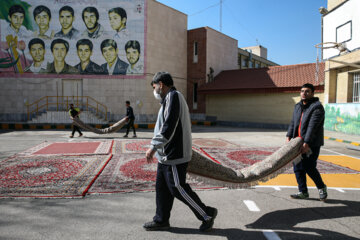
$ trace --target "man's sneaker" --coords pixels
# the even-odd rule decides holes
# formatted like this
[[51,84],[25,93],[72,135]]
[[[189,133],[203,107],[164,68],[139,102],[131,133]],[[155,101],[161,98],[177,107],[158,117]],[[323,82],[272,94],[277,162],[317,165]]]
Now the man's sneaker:
[[80,137],[84,136],[83,135],[82,132],[79,136]]
[[167,230],[171,227],[170,226],[169,222],[160,223],[153,221],[149,222],[148,222],[143,225],[143,228],[147,231],[154,231]]
[[209,207],[208,210],[208,216],[211,217],[209,220],[203,221],[199,229],[203,232],[210,231],[212,229],[214,222],[215,219],[217,215],[218,211],[216,208],[213,208]]
[[75,136],[71,135],[68,137],[72,138]]
[[138,135],[133,135],[133,138],[136,138],[137,136]]
[[298,192],[298,193],[290,195],[291,198],[296,199],[305,199],[309,198],[309,194],[308,193]]
[[327,197],[328,196],[327,191],[327,187],[325,184],[324,188],[318,189],[319,193],[319,197],[321,201],[325,201],[325,200]]
[[129,136],[127,135],[122,136],[125,138],[126,138]]

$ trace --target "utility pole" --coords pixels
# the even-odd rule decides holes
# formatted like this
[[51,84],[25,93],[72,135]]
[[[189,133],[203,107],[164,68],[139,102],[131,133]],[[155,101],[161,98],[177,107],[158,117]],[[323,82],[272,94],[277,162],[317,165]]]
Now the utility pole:
[[222,6],[223,0],[220,0],[220,32],[222,32]]

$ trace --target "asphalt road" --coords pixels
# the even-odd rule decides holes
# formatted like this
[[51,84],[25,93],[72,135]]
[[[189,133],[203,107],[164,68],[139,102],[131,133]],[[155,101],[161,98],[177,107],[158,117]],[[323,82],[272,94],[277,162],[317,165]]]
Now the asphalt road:
[[[155,209],[155,192],[119,194],[89,195],[81,199],[0,199],[0,239],[144,239],[301,239],[360,239],[359,225],[360,221],[360,189],[334,189],[329,186],[329,199],[325,202],[319,201],[317,190],[311,187],[309,200],[292,200],[288,196],[298,190],[293,186],[259,186],[249,189],[197,191],[201,199],[208,205],[218,208],[219,214],[215,221],[213,232],[205,233],[199,232],[200,223],[186,206],[179,201],[175,201],[170,222],[172,228],[165,232],[145,232],[141,224],[152,219]],[[14,154],[45,141],[89,141],[101,139],[120,139],[123,133],[101,136],[86,132],[83,138],[68,139],[69,131],[46,131],[7,131],[0,132],[0,159],[4,159]],[[252,146],[275,147],[281,146],[285,140],[285,131],[194,126],[193,131],[193,138],[222,138],[241,145]],[[349,144],[326,140],[321,154],[328,155],[344,155],[351,156],[360,161],[360,151],[348,149]],[[138,130],[138,138],[151,138],[152,130]]]

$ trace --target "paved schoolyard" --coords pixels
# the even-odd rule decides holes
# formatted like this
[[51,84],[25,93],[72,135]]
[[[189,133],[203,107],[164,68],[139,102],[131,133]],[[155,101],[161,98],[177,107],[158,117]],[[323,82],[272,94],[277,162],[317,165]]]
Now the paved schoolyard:
[[[360,187],[357,187],[359,174],[351,174],[324,176],[329,188],[329,199],[326,203],[318,201],[317,189],[310,188],[310,200],[294,200],[289,198],[290,194],[296,192],[293,174],[279,176],[262,185],[249,189],[197,191],[199,195],[207,205],[218,207],[219,213],[212,232],[201,234],[198,230],[200,223],[188,208],[178,201],[175,202],[170,221],[172,228],[166,232],[147,232],[142,229],[142,224],[152,218],[155,207],[155,192],[137,193],[89,195],[82,199],[0,199],[0,239],[360,239],[360,231],[358,227],[360,220]],[[101,139],[119,139],[123,133],[101,136],[86,132],[84,138],[68,139],[69,131],[1,131],[0,136],[0,160],[45,141],[89,141]],[[279,147],[285,142],[285,131],[254,129],[245,129],[225,127],[211,127],[193,126],[193,138],[219,138],[245,146]],[[327,161],[357,169],[360,161],[360,151],[349,149],[354,145],[326,140],[320,155]],[[326,136],[360,142],[360,137],[327,132]],[[152,136],[152,130],[138,130],[138,137],[148,139]]]

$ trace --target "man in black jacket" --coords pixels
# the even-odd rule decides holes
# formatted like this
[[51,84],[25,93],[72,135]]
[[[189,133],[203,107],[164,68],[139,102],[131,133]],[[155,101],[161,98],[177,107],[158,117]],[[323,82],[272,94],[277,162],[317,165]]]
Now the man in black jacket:
[[126,101],[126,105],[127,111],[126,116],[128,120],[127,126],[127,130],[125,135],[124,136],[124,137],[128,137],[128,135],[131,127],[132,129],[133,127],[133,137],[136,137],[136,133],[134,125],[135,115],[134,117],[133,109],[130,105],[130,101]]
[[327,197],[327,188],[323,181],[319,172],[316,167],[317,161],[320,151],[321,146],[324,145],[324,128],[323,128],[325,116],[325,112],[323,107],[318,98],[314,96],[314,85],[307,83],[302,86],[300,95],[301,97],[301,101],[295,105],[293,115],[287,134],[287,141],[290,141],[291,138],[300,137],[303,139],[304,143],[301,149],[302,157],[301,161],[297,164],[294,164],[294,171],[298,185],[299,193],[293,194],[292,193],[291,198],[298,199],[305,199],[309,197],[306,181],[306,174],[308,174],[318,188],[320,200],[324,201]]

